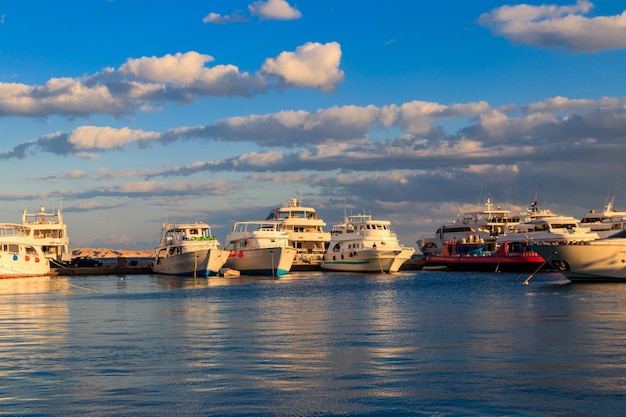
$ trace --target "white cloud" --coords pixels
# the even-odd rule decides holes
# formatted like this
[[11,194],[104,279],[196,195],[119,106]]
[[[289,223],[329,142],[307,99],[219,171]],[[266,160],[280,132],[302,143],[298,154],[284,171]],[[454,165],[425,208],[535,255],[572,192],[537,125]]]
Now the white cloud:
[[109,127],[85,126],[81,126],[72,131],[68,137],[68,142],[72,144],[77,149],[95,150],[119,148],[133,142],[158,139],[161,134],[153,132],[146,132],[139,130],[133,130],[126,128],[117,129]]
[[28,86],[23,84],[9,83],[0,83],[0,113],[24,116],[45,116],[51,114],[63,114],[72,115],[88,113],[102,113],[119,114],[125,111],[123,100],[113,96],[107,87],[98,84],[88,86],[73,78],[52,78],[42,86]]
[[286,0],[268,0],[266,1],[256,1],[248,6],[251,15],[259,16],[261,19],[270,20],[291,20],[298,19],[302,16],[301,12],[289,5]]
[[229,15],[222,15],[218,13],[212,12],[208,13],[203,19],[203,23],[221,24],[236,23],[243,23],[248,21],[248,18],[240,12],[236,11]]
[[575,5],[567,6],[546,5],[538,6],[533,6],[525,4],[513,6],[503,6],[483,15],[478,19],[479,23],[489,28],[495,33],[503,36],[517,43],[540,47],[553,48],[566,48],[576,52],[594,52],[605,50],[626,48],[626,11],[619,15],[609,16],[600,16],[591,18],[582,16],[592,10],[593,4],[586,0],[579,0]]
[[199,77],[204,69],[205,64],[214,60],[211,56],[193,51],[185,53],[177,53],[174,55],[168,54],[161,57],[144,57],[137,59],[128,59],[126,63],[121,66],[119,70],[122,73],[129,73],[141,80],[160,82],[170,82],[175,83],[179,82],[188,83]]
[[283,52],[274,59],[270,58],[265,61],[261,69],[262,73],[276,75],[282,78],[287,85],[302,87],[310,87],[319,89],[323,91],[333,91],[337,83],[343,80],[344,74],[339,68],[341,57],[341,46],[336,42],[331,42],[324,44],[309,42],[296,48],[295,52]]
[[241,72],[237,66],[230,64],[207,67],[206,64],[214,60],[213,56],[192,51],[161,56],[130,58],[117,69],[105,68],[102,72],[80,78],[51,78],[44,85],[34,86],[17,83],[0,83],[0,115],[47,116],[57,114],[69,116],[99,114],[119,115],[139,111],[152,111],[164,102],[190,103],[204,96],[229,96],[248,97],[266,92],[270,88],[313,88],[325,91],[333,91],[336,83],[343,80],[343,72],[338,68],[341,56],[340,44],[332,42],[327,44],[308,43],[297,48],[295,52],[281,52],[276,59],[267,59],[262,69],[251,75],[247,72]]

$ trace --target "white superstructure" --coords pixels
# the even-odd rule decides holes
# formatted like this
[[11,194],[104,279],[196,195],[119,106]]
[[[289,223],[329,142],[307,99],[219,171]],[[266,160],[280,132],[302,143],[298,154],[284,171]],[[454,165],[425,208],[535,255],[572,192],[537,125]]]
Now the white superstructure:
[[581,224],[589,228],[598,234],[600,238],[605,238],[626,229],[626,212],[615,210],[612,202],[608,202],[603,211],[599,212],[592,210],[584,214],[581,220]]
[[554,215],[550,215],[552,216],[535,218],[526,222],[519,224],[516,228],[506,235],[499,236],[496,240],[497,243],[510,242],[550,242],[554,243],[567,242],[579,242],[593,240],[599,237],[597,233],[591,231],[589,227],[582,227],[577,219],[570,216]]
[[294,263],[299,264],[304,264],[319,265],[323,259],[323,255],[330,240],[330,232],[325,232],[323,228],[327,225],[318,215],[315,209],[311,207],[305,207],[301,205],[301,201],[296,198],[291,198],[285,205],[278,207],[272,209],[265,220],[280,221],[279,229],[288,233],[288,237],[289,245],[297,251],[298,255]]
[[29,227],[33,237],[41,248],[45,256],[55,263],[69,262],[71,259],[70,242],[67,230],[67,226],[63,220],[62,210],[47,212],[44,206],[40,206],[39,212],[28,213],[25,209],[22,218],[22,224]]

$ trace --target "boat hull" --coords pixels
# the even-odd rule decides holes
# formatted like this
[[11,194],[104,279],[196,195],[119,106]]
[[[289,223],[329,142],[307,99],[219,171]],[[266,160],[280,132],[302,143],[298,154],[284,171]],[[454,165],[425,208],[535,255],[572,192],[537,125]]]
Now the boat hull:
[[367,250],[348,252],[336,252],[326,254],[320,268],[328,270],[347,272],[365,272],[394,273],[398,271],[402,264],[408,260],[413,254],[415,250],[409,249],[404,250],[383,251],[373,250]]
[[276,247],[274,248],[259,248],[247,250],[236,251],[232,251],[225,266],[238,271],[243,275],[283,276],[289,273],[297,253],[295,249],[287,247]]
[[154,273],[171,275],[192,276],[216,276],[229,258],[229,251],[215,248],[203,249],[191,252],[187,252],[167,257],[157,257],[152,261],[151,268]]
[[595,242],[591,244],[569,245],[550,245],[538,246],[533,249],[543,256],[554,268],[573,282],[601,282],[626,281],[626,244],[617,244]]
[[3,253],[0,257],[0,278],[18,278],[50,275],[50,265],[48,260],[44,257],[40,257],[32,256],[26,257],[23,255],[9,255]]
[[428,270],[434,267],[445,267],[447,270],[458,271],[497,272],[531,272],[537,270],[547,270],[552,268],[545,262],[543,258],[535,254],[536,255],[502,256],[484,256],[456,255],[442,256],[434,255],[428,256],[424,268]]

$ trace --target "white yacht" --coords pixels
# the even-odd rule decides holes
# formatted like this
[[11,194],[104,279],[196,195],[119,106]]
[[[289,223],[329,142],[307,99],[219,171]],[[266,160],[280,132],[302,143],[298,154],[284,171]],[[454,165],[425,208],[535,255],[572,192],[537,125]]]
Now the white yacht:
[[598,212],[595,210],[591,210],[583,215],[581,220],[581,224],[588,227],[599,235],[600,238],[605,238],[626,229],[626,212],[613,209],[613,203],[612,201],[607,204],[602,212]]
[[211,233],[210,225],[203,222],[184,223],[166,223],[162,225],[160,242],[155,251],[151,266],[153,272],[161,274],[194,276],[205,276],[218,275],[220,270],[228,259],[229,251],[220,248],[220,243]]
[[44,276],[50,274],[50,262],[43,252],[40,245],[33,237],[32,229],[23,225],[11,223],[2,223],[0,226],[0,278],[15,278],[37,276]]
[[609,237],[575,244],[559,244],[555,245],[543,244],[531,245],[532,249],[542,257],[555,269],[564,275],[573,282],[597,282],[626,281],[626,229]]
[[338,224],[333,225],[331,232],[331,240],[321,265],[322,269],[339,271],[362,272],[397,272],[402,264],[409,259],[415,252],[414,248],[404,246],[400,244],[395,233],[391,230],[389,220],[373,220],[371,215],[359,214],[355,215],[344,216],[343,220]]
[[581,226],[578,220],[573,217],[552,214],[549,216],[534,218],[518,225],[512,230],[508,234],[497,237],[496,243],[513,242],[551,242],[555,243],[566,242],[579,242],[593,240],[599,237],[597,233],[591,231],[589,227],[585,227]]
[[53,265],[58,265],[71,260],[70,242],[67,232],[67,226],[63,220],[62,210],[47,212],[44,206],[40,206],[39,212],[28,213],[25,209],[22,218],[22,224],[31,230],[32,236],[41,247],[44,254],[50,261]]
[[281,231],[282,221],[266,220],[262,221],[249,221],[235,222],[230,233],[227,235],[226,242],[227,247],[230,251],[230,256],[225,266],[238,271],[243,275],[257,275],[282,276],[289,272],[297,255],[296,249],[292,248],[289,243],[289,233]]
[[[441,225],[434,234],[423,235],[417,241],[418,247],[424,255],[438,254],[451,242],[463,242],[467,240],[475,240],[488,241],[500,235],[508,233],[510,228],[525,220],[525,217],[520,217],[520,215],[513,215],[509,210],[503,209],[500,204],[494,208],[490,198],[487,198],[484,210],[467,212],[460,216],[454,221]],[[531,208],[526,212],[522,213],[522,216],[526,216],[531,210]]]

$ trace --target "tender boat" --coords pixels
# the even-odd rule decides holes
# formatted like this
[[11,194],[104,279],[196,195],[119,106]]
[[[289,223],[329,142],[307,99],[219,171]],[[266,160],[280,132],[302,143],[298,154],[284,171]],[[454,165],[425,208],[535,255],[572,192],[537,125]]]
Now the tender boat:
[[23,225],[11,223],[2,223],[0,226],[0,278],[14,278],[38,276],[45,276],[50,274],[50,262],[43,252],[41,247],[33,237],[32,230],[28,227]]
[[162,274],[192,276],[209,276],[218,275],[220,270],[228,259],[229,251],[220,248],[220,243],[211,233],[210,225],[203,222],[183,223],[162,223],[160,243],[155,249],[155,253],[151,265],[152,272]]
[[67,225],[64,223],[61,208],[54,212],[46,212],[45,206],[41,206],[39,212],[28,213],[25,209],[22,218],[22,225],[26,226],[30,229],[32,236],[40,246],[45,256],[49,259],[52,266],[58,266],[71,260],[70,242],[67,232]]
[[331,232],[331,240],[321,265],[322,269],[339,271],[392,273],[397,272],[402,264],[409,259],[415,252],[414,248],[404,246],[400,244],[395,233],[391,229],[389,220],[373,220],[371,215],[359,214],[345,216],[340,223],[333,225]]
[[330,233],[323,230],[326,224],[318,215],[315,209],[311,207],[305,207],[301,205],[301,201],[296,198],[291,198],[285,205],[278,207],[272,209],[265,220],[280,221],[280,230],[288,233],[289,245],[299,253],[294,261],[292,268],[298,268],[304,266],[319,266],[323,260],[323,256],[330,239]]
[[436,268],[448,270],[461,271],[511,272],[531,272],[551,269],[542,257],[531,249],[525,242],[506,242],[498,245],[493,242],[486,243],[480,239],[471,239],[461,242],[448,242],[441,253],[426,256],[425,270],[436,270]]
[[581,224],[590,228],[590,230],[598,234],[600,238],[606,238],[614,234],[626,229],[626,212],[613,209],[613,203],[612,201],[607,204],[602,212],[596,212],[596,210],[591,210],[583,215],[581,220]]
[[283,221],[265,220],[263,221],[249,221],[235,222],[230,233],[227,235],[226,242],[227,247],[230,251],[230,256],[225,266],[238,271],[243,275],[265,275],[279,277],[288,274],[297,255],[296,249],[292,248],[289,243],[289,234],[281,230]]
[[542,244],[532,245],[532,248],[558,271],[574,282],[599,282],[626,281],[626,229],[607,238],[589,241],[576,244]]

